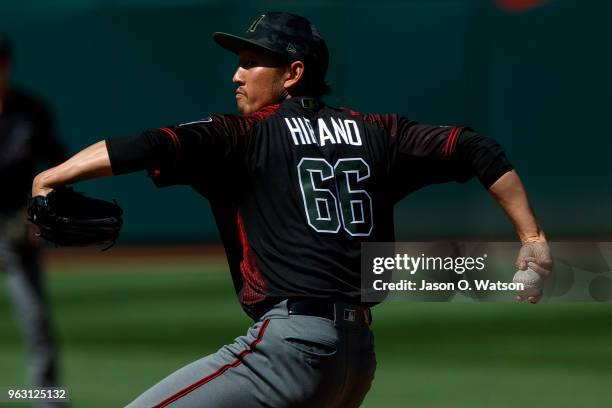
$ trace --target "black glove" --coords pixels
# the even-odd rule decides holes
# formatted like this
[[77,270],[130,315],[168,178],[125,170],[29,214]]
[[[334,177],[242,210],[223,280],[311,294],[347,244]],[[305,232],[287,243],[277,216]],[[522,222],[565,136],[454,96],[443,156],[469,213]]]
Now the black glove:
[[39,236],[57,245],[66,246],[80,246],[103,245],[109,248],[114,244],[119,235],[123,222],[122,217],[123,211],[116,203],[88,197],[75,191],[69,187],[58,187],[46,196],[36,196],[29,199],[27,211],[31,222],[39,227]]

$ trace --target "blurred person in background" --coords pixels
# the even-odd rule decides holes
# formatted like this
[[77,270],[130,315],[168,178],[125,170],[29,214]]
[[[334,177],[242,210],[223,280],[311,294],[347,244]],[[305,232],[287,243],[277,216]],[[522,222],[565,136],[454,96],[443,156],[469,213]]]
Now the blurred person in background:
[[[57,164],[65,159],[65,151],[55,135],[52,117],[46,105],[35,97],[9,86],[8,78],[12,60],[12,46],[7,36],[0,34],[0,183],[3,187],[0,203],[0,268],[6,272],[8,294],[27,345],[28,361],[27,366],[29,385],[37,387],[52,387],[58,385],[57,368],[57,352],[52,333],[41,268],[39,243],[27,221],[25,207],[32,179],[38,166],[44,164]],[[51,402],[39,406],[53,406]],[[6,386],[15,384],[0,384]]]

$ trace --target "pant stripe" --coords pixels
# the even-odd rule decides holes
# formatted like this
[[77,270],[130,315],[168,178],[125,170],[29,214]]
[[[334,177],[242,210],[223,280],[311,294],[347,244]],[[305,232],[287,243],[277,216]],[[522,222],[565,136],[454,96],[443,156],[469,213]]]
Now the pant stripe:
[[270,320],[268,319],[264,321],[258,333],[256,338],[249,346],[249,348],[241,352],[235,360],[230,363],[224,365],[213,373],[188,386],[182,390],[156,405],[152,408],[163,408],[183,397],[196,389],[218,377],[231,368],[238,367],[246,356],[254,352],[257,345],[262,339]]

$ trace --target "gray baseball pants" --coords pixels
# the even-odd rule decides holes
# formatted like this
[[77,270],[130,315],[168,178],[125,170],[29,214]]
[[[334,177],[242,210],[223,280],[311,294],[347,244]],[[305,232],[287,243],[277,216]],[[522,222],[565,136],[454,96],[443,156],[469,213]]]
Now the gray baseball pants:
[[359,406],[371,386],[376,365],[372,331],[365,325],[344,324],[320,317],[300,315],[289,315],[285,300],[264,314],[248,331],[246,335],[236,338],[232,344],[224,346],[215,353],[192,363],[178,370],[152,387],[126,407],[131,408],[156,407],[188,408],[219,407],[270,407],[277,408],[288,407],[347,408]]
[[[19,247],[0,239],[0,268],[5,270],[7,281],[7,291],[13,307],[16,317],[26,342],[28,357],[27,368],[30,385],[38,387],[52,387],[57,386],[56,364],[56,349],[52,333],[49,316],[44,294],[38,249],[30,246]],[[59,406],[59,403],[41,401],[35,406],[44,407]]]

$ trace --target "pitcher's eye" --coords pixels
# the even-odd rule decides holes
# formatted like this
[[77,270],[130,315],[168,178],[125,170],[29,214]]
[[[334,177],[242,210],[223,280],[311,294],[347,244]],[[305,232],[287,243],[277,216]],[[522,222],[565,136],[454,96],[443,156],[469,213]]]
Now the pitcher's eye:
[[256,60],[252,59],[245,59],[240,62],[240,66],[244,68],[249,68],[255,66],[256,66],[257,63]]

